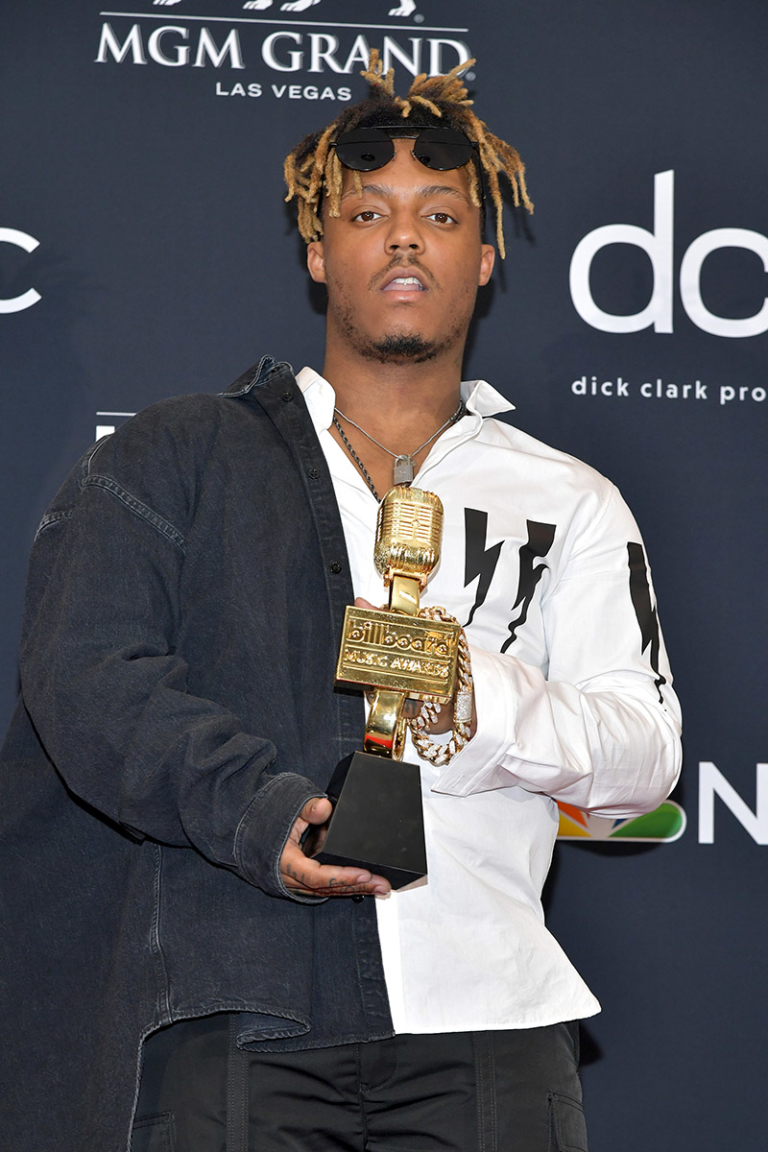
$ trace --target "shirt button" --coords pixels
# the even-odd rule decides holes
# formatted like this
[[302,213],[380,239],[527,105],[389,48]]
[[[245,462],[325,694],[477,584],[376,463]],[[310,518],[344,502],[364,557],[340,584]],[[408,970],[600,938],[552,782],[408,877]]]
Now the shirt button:
[[282,395],[282,399],[284,402],[288,402],[292,401],[294,395],[292,390],[286,390]]
[[356,903],[361,903],[364,899],[363,894],[356,894],[352,896],[352,900]]
[[309,469],[308,474],[311,479],[317,479],[320,474],[318,469],[313,467]]
[[341,573],[342,569],[342,565],[337,561],[333,561],[330,565],[330,570],[333,574],[337,574]]

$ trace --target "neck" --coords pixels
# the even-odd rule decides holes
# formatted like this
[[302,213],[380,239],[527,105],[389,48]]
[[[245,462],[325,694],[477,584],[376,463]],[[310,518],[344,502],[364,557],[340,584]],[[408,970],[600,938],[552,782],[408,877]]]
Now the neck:
[[340,355],[327,348],[323,374],[335,390],[337,408],[396,453],[411,453],[429,436],[454,414],[460,400],[461,358],[441,358],[424,363],[405,362],[381,364],[358,356]]
[[[442,356],[424,363],[409,361],[382,364],[350,353],[345,346],[338,352],[329,340],[324,366],[324,375],[334,388],[342,433],[332,424],[331,433],[340,444],[354,455],[357,466],[362,462],[366,481],[380,498],[403,476],[395,476],[393,454],[410,457],[408,471],[416,477],[434,442],[433,437],[455,413],[460,401],[461,357]],[[386,450],[372,442],[369,436]]]

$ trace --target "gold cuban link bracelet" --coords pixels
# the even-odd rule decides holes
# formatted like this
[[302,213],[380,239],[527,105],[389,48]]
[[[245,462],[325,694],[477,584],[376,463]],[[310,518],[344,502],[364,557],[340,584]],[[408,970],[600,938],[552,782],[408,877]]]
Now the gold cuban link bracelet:
[[[420,756],[437,766],[443,766],[465,747],[471,737],[473,694],[473,684],[470,653],[464,630],[461,629],[458,646],[457,663],[457,689],[454,700],[453,728],[450,739],[445,743],[439,743],[430,739],[426,734],[436,721],[441,711],[441,705],[431,698],[427,697],[418,716],[408,721],[413,742]],[[417,615],[430,619],[441,620],[450,623],[458,623],[454,617],[441,607],[434,606],[422,608]]]

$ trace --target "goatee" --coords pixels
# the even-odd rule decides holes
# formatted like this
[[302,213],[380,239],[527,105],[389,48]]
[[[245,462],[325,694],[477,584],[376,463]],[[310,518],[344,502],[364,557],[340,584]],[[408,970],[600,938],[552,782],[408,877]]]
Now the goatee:
[[422,363],[435,358],[441,349],[438,343],[427,340],[419,334],[390,334],[380,340],[367,343],[361,350],[366,358],[382,363],[402,362],[404,360],[411,360],[416,363]]

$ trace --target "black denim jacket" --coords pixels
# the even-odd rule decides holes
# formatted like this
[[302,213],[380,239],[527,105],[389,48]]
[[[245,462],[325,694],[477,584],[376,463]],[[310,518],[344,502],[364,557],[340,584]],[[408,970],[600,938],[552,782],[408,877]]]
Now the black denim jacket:
[[333,691],[334,667],[344,608],[353,596],[340,517],[325,459],[290,367],[265,358],[220,396],[187,396],[156,404],[95,445],[71,474],[41,522],[31,559],[21,657],[22,696],[0,759],[3,926],[0,1073],[5,1145],[17,1152],[116,1152],[127,1147],[142,1037],[173,1020],[220,1011],[241,1012],[241,1042],[250,1047],[285,1049],[378,1038],[392,1033],[372,900],[312,903],[286,896],[277,861],[304,800],[321,792],[339,758],[360,746],[364,722],[360,696]]

